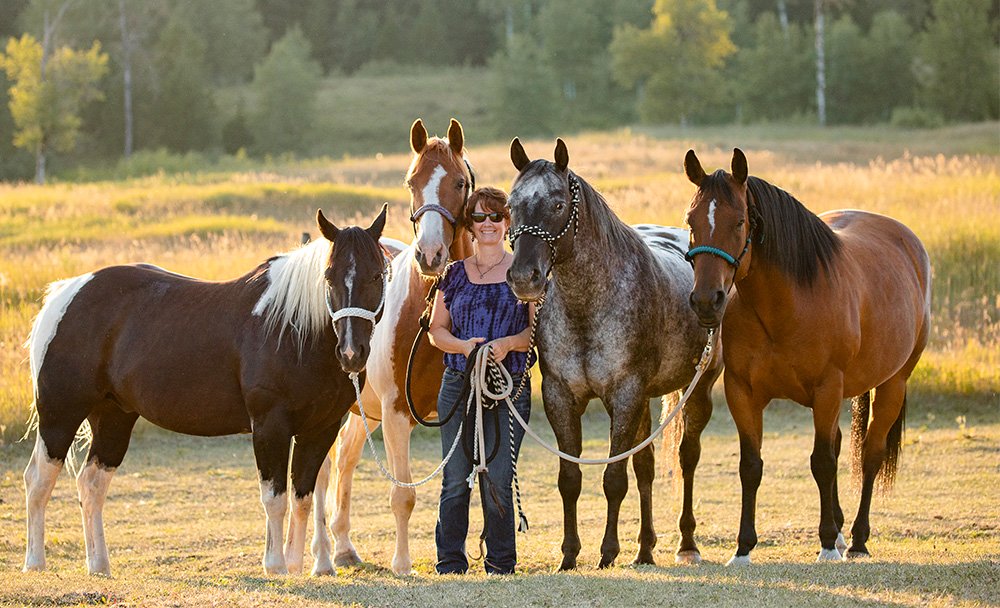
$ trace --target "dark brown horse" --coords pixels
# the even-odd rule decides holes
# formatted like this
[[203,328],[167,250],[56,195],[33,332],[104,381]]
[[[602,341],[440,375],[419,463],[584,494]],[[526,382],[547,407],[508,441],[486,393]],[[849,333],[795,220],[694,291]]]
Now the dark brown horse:
[[[45,569],[44,510],[79,428],[89,426],[92,436],[88,457],[77,479],[84,524],[88,572],[110,575],[101,511],[112,476],[125,456],[134,424],[140,416],[168,430],[205,437],[251,432],[267,525],[263,568],[271,574],[301,571],[305,533],[317,473],[356,394],[347,373],[365,369],[374,320],[384,302],[386,259],[378,241],[385,224],[385,207],[369,228],[337,228],[318,211],[317,222],[325,238],[269,260],[243,276],[227,282],[205,282],[144,264],[108,267],[51,285],[28,341],[38,423],[35,447],[25,473],[28,536],[24,570]],[[287,545],[282,552],[290,446],[296,439],[291,460],[292,504]],[[317,556],[312,574],[334,574],[329,553]]]
[[856,397],[853,422],[856,464],[861,468],[862,494],[847,557],[868,556],[869,513],[875,478],[892,483],[902,438],[906,399],[906,384],[929,338],[931,273],[927,253],[918,238],[903,224],[881,215],[855,210],[832,211],[817,217],[787,193],[758,178],[749,176],[745,154],[736,148],[732,160],[732,174],[720,170],[707,176],[693,151],[688,151],[684,164],[687,176],[698,188],[688,212],[695,279],[689,302],[704,327],[722,326],[726,397],[740,437],[741,456],[742,510],[737,551],[730,564],[747,564],[757,540],[755,525],[756,493],[762,477],[761,443],[763,410],[773,398],[791,399],[813,409],[815,439],[810,465],[820,493],[820,560],[837,560],[847,547],[841,531],[845,519],[838,500],[836,472],[841,443],[839,416],[844,397]]

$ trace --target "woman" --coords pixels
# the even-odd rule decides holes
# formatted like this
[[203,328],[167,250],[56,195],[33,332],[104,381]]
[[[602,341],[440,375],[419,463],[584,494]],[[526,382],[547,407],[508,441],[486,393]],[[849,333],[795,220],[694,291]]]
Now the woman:
[[[462,393],[467,358],[477,346],[490,347],[493,359],[510,371],[516,390],[526,369],[533,307],[518,300],[504,280],[514,257],[503,248],[510,222],[506,193],[500,189],[485,187],[472,192],[464,210],[464,218],[473,235],[475,254],[449,266],[440,284],[432,314],[429,333],[431,343],[445,353],[445,369],[438,400],[438,415],[443,420]],[[510,446],[510,412],[501,404],[496,407],[498,415],[487,414],[483,416],[487,455],[494,451],[499,425],[499,442],[494,459],[488,463],[489,478],[495,492],[490,492],[480,484],[486,531],[485,569],[488,574],[510,574],[517,563],[511,486],[513,470]],[[468,480],[474,466],[463,448],[458,448],[444,469],[436,534],[438,574],[463,573],[469,568],[465,544],[468,531],[470,491]],[[442,450],[447,454],[465,417],[463,402],[454,416],[442,428]],[[530,412],[530,384],[523,391],[514,405],[526,421]],[[519,450],[524,431],[514,422],[514,453]]]

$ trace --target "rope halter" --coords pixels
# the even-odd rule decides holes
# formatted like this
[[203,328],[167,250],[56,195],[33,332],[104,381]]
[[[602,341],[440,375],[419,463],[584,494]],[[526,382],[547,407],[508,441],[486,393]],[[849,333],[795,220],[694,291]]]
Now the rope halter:
[[510,229],[508,236],[512,249],[517,239],[524,234],[529,234],[538,238],[547,244],[551,253],[554,265],[557,258],[556,244],[572,227],[574,238],[578,232],[579,220],[579,207],[581,200],[581,188],[579,180],[570,172],[568,175],[569,189],[571,197],[571,211],[566,223],[558,234],[554,235],[537,225],[521,225]]
[[376,309],[373,311],[358,307],[345,307],[338,310],[334,310],[329,289],[326,290],[326,303],[328,312],[334,324],[339,320],[346,317],[356,317],[364,319],[375,325],[383,309],[387,292],[388,284],[392,279],[392,270],[391,259],[383,253],[383,258],[385,262],[382,273],[382,287],[380,301]]

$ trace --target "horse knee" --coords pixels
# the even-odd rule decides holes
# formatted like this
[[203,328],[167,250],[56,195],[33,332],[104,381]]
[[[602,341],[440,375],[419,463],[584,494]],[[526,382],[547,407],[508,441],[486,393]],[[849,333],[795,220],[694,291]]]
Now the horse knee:
[[626,496],[628,489],[628,477],[624,467],[616,468],[609,466],[605,471],[603,482],[603,489],[608,500],[615,500],[620,501]]
[[558,486],[560,493],[564,500],[577,500],[580,494],[582,479],[582,473],[578,465],[570,465],[562,464],[566,461],[561,461],[558,477]]
[[390,494],[390,505],[393,512],[398,515],[403,514],[408,516],[413,510],[415,506],[416,493],[414,488],[402,488],[394,485]]

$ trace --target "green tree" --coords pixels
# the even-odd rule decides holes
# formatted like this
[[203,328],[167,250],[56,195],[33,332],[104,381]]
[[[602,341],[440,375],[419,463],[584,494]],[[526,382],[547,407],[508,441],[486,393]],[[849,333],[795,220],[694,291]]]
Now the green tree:
[[934,0],[932,6],[933,15],[920,42],[922,98],[927,106],[940,112],[947,118],[959,120],[981,120],[998,116],[998,91],[1000,87],[1000,67],[997,60],[998,50],[993,38],[989,18],[990,0]]
[[654,6],[654,18],[648,30],[627,24],[616,30],[610,47],[615,77],[626,87],[637,87],[640,118],[648,122],[679,121],[683,123],[721,103],[726,96],[726,86],[721,71],[727,58],[736,50],[729,37],[730,21],[727,13],[718,9],[714,0],[657,0]]
[[869,81],[861,97],[865,105],[865,120],[888,122],[894,108],[913,106],[917,85],[913,68],[916,52],[916,46],[913,29],[904,15],[896,10],[885,10],[874,15],[864,48],[870,70]]
[[774,13],[766,12],[758,17],[752,28],[753,42],[748,48],[742,49],[736,57],[734,73],[738,83],[738,99],[743,103],[742,115],[748,122],[763,119],[776,120],[787,119],[808,110],[813,102],[814,72],[814,61],[811,35],[800,24],[790,23],[786,33]]
[[80,108],[84,103],[102,97],[97,84],[107,71],[107,57],[96,40],[88,51],[77,51],[67,47],[57,48],[49,57],[40,42],[26,33],[19,39],[9,39],[5,53],[0,56],[0,66],[14,84],[9,93],[9,108],[16,127],[13,145],[34,152],[36,160],[35,181],[44,184],[46,176],[46,156],[50,151],[67,152],[75,146],[81,125]]
[[253,136],[257,150],[262,153],[307,152],[311,143],[309,135],[314,124],[316,97],[320,86],[321,66],[310,58],[309,44],[299,28],[292,28],[272,48],[268,56],[256,67],[252,88],[256,96],[256,107],[248,117],[248,125]]
[[268,47],[266,31],[260,14],[255,7],[254,0],[181,0],[174,12],[180,11],[185,17],[194,34],[205,46],[204,63],[213,82],[220,84],[236,84],[246,82],[252,77],[254,65],[263,57]]
[[539,135],[551,135],[558,123],[560,96],[558,80],[542,59],[540,48],[530,35],[514,34],[505,51],[497,54],[490,63],[493,92],[489,111],[498,136],[505,137]]

